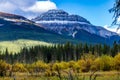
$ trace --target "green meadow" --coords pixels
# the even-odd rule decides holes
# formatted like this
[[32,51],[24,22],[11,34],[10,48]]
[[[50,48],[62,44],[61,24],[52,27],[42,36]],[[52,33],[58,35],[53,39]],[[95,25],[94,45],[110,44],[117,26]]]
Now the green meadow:
[[22,48],[26,47],[30,48],[29,47],[40,45],[45,46],[50,46],[53,44],[41,41],[28,40],[20,39],[21,40],[9,41],[1,41],[0,44],[0,51],[2,52],[6,51],[7,48],[10,53],[15,53],[19,52]]

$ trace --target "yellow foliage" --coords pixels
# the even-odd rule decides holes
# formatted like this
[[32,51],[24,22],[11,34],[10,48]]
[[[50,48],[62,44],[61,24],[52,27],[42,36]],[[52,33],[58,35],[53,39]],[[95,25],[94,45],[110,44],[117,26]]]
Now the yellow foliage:
[[14,64],[13,64],[12,68],[13,72],[26,72],[27,70],[22,63],[16,63]]
[[69,61],[69,67],[71,68],[75,68],[75,66],[76,62],[74,61]]
[[31,64],[26,64],[25,67],[26,68],[28,72],[33,73],[34,72],[33,68]]
[[110,70],[112,68],[113,68],[114,65],[113,58],[109,56],[104,55],[96,59],[95,60],[93,64],[92,68],[96,68],[98,70],[105,70],[103,71]]
[[67,62],[62,61],[61,63],[60,61],[61,69],[68,69],[69,65]]
[[1,60],[0,61],[0,76],[5,76],[7,72],[11,70],[11,65],[6,63],[5,61]]
[[6,63],[5,61],[1,60],[0,61],[0,71],[6,71],[11,69],[11,65]]
[[78,64],[81,71],[83,71],[85,68],[85,64],[86,64],[85,60],[80,60],[76,63]]
[[117,70],[120,70],[120,53],[118,54],[114,57],[115,67]]
[[47,64],[42,61],[38,61],[32,64],[32,66],[34,71],[36,72],[40,72],[45,71],[45,69],[49,66]]
[[58,62],[54,63],[52,69],[55,70],[59,70],[57,69],[61,70],[61,66],[60,63],[56,63]]
[[58,62],[60,63],[57,62],[53,64],[52,69],[55,70],[59,69],[60,70],[68,69],[69,67],[69,63],[65,62],[61,61],[63,62]]
[[6,63],[5,61],[1,60],[0,61],[0,76],[4,76],[7,75],[7,71],[8,73],[11,69],[11,65]]

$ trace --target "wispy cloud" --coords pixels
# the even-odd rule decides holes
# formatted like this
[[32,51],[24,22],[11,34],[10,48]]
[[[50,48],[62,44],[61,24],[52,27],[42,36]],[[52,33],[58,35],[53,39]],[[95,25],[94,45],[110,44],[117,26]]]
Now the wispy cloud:
[[0,11],[5,12],[17,14],[22,15],[26,17],[32,18],[30,17],[36,16],[41,13],[47,11],[51,9],[57,9],[57,8],[56,4],[52,2],[49,0],[38,0],[40,1],[36,0],[0,0]]
[[0,2],[0,11],[7,12],[14,12],[14,11],[16,8],[17,7],[10,2],[8,1],[5,2],[5,1],[2,2]]

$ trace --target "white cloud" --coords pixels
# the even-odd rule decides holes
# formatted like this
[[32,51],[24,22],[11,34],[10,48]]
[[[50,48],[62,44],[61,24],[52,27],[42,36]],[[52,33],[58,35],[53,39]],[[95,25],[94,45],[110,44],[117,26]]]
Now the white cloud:
[[105,25],[104,28],[108,30],[113,32],[120,33],[120,29],[119,31],[118,26],[111,26]]
[[110,27],[107,25],[103,26],[104,28],[110,31],[115,32],[115,29]]
[[29,12],[28,11],[36,13],[39,13],[47,11],[51,9],[57,9],[56,4],[50,1],[37,1],[34,5],[23,10],[25,11]]
[[34,16],[34,17],[43,12],[47,11],[51,9],[57,9],[56,4],[48,0],[49,1],[45,1],[41,0],[43,1],[38,0],[40,1],[36,0],[0,0],[0,11],[5,12],[14,13],[15,14],[22,15],[26,17],[30,17]]

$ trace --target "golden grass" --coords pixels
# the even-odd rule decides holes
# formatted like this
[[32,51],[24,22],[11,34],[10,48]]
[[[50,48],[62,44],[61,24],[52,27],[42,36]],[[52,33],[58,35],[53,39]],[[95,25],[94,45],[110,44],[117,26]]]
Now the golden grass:
[[[37,76],[33,75],[35,76],[28,75],[27,73],[15,73],[15,76],[11,77],[0,77],[0,80],[14,80],[15,77],[15,80],[58,80],[60,79],[56,76],[49,77],[43,76],[39,76],[41,75]],[[94,74],[99,74],[99,76],[95,79],[98,80],[120,80],[120,74],[119,76],[118,72],[114,71],[111,71],[107,72],[97,72]],[[90,77],[91,73],[90,72],[88,73],[80,73],[78,77],[79,77],[79,80],[83,80],[84,77],[84,80],[90,80]],[[64,77],[63,80],[66,80]]]

